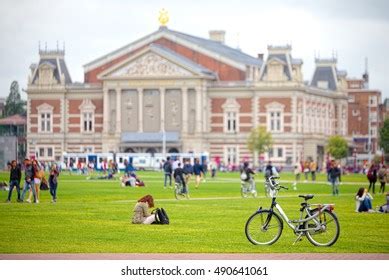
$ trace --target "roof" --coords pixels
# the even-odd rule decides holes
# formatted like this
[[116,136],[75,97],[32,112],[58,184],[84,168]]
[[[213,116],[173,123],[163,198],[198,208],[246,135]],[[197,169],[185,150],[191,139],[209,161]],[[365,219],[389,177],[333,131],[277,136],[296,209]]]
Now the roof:
[[204,67],[183,56],[178,54],[170,49],[158,44],[150,44],[150,49],[160,54],[165,57],[177,62],[182,65],[190,69],[202,74],[216,76],[216,74],[212,71],[207,68]]
[[26,117],[18,114],[4,118],[0,119],[0,125],[26,125],[27,122]]
[[[123,142],[129,143],[130,142],[138,142],[149,143],[162,142],[163,140],[163,133],[161,132],[150,132],[136,133],[124,132],[126,133],[122,133],[121,140]],[[179,133],[177,132],[165,132],[166,143],[167,142],[178,142],[179,140]]]
[[[72,82],[67,66],[63,57],[53,58],[48,58],[42,57],[44,58],[41,58],[37,67],[38,68],[42,65],[46,64],[53,68],[54,72],[54,76],[57,81],[60,82],[61,80],[61,74],[64,74],[65,80],[65,84],[68,84],[73,83]],[[32,84],[33,83],[38,79],[39,75],[39,71],[35,71],[34,76],[32,80]]]
[[320,81],[324,81],[328,82],[328,89],[335,91],[337,90],[337,79],[334,75],[333,67],[331,66],[317,66],[314,73],[313,78],[310,85],[313,86],[318,87],[319,80]]
[[247,65],[254,65],[261,66],[263,62],[261,59],[254,57],[244,53],[240,50],[235,48],[230,47],[220,42],[191,35],[168,29],[166,29],[166,32],[174,35],[183,39],[191,42],[199,46],[229,58]]
[[171,37],[183,40],[196,46],[201,51],[201,49],[205,50],[245,65],[254,65],[261,66],[263,62],[261,59],[248,55],[237,49],[228,46],[220,42],[191,35],[169,29],[165,27],[161,27],[156,31],[141,38],[116,50],[92,61],[84,65],[84,67],[92,69],[100,65],[104,64],[104,61],[112,60],[141,46],[146,45],[162,37]]

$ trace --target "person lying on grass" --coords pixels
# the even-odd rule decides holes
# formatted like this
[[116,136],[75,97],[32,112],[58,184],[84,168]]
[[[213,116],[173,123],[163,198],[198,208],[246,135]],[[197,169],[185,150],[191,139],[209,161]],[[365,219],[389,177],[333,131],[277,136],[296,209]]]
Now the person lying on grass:
[[150,213],[150,208],[154,208],[154,200],[152,196],[150,195],[146,195],[138,200],[133,211],[134,213],[132,219],[132,223],[135,224],[151,224],[156,221],[155,220],[155,215]]

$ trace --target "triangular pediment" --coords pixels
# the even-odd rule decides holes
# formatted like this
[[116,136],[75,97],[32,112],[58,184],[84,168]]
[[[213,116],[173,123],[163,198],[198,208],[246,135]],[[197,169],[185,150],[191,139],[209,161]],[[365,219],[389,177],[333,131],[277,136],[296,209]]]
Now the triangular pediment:
[[121,63],[103,72],[100,76],[102,79],[129,78],[147,78],[151,77],[154,78],[179,77],[190,78],[203,76],[211,76],[211,73],[204,68],[190,61],[175,53],[153,45],[130,57]]

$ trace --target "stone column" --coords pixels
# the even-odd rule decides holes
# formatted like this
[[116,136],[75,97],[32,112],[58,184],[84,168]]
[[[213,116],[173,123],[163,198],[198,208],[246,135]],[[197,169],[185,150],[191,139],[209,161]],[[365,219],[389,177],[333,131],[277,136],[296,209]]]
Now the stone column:
[[202,109],[202,132],[207,132],[208,130],[208,123],[209,125],[208,118],[208,106],[207,89],[204,83],[203,86],[201,88],[201,92],[202,106],[201,111]]
[[104,88],[103,91],[103,105],[104,103],[103,114],[104,122],[103,131],[104,133],[108,133],[109,131],[109,110],[109,90],[106,88]]
[[202,129],[202,104],[201,87],[196,87],[196,116],[195,120],[196,120],[195,132],[197,133],[201,133]]
[[166,89],[161,87],[160,89],[159,87],[160,97],[160,129],[162,132],[165,131],[165,97],[165,93]]
[[182,99],[182,132],[185,134],[189,133],[188,132],[188,88],[184,87],[182,89],[181,87]]
[[117,87],[116,90],[116,133],[120,134],[121,132],[121,88]]
[[137,89],[138,93],[138,126],[138,132],[143,132],[143,88],[139,88]]

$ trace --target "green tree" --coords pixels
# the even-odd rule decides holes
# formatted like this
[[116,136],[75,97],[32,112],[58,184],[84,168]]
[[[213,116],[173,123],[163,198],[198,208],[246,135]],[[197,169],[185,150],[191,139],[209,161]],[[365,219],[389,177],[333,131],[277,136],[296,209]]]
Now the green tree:
[[263,126],[259,126],[257,127],[252,129],[248,137],[247,144],[248,144],[248,148],[251,152],[255,154],[257,151],[258,155],[259,155],[267,151],[272,147],[273,141],[271,133],[267,132],[266,128]]
[[17,81],[13,81],[10,88],[10,92],[6,100],[5,106],[4,109],[4,117],[10,116],[16,114],[25,114],[26,112],[24,107],[25,103],[21,98],[19,90],[19,86]]
[[348,149],[348,145],[346,140],[341,136],[337,135],[333,136],[331,136],[328,141],[327,147],[327,151],[336,159],[341,159],[347,156]]
[[383,149],[386,155],[387,154],[389,153],[389,118],[386,118],[384,121],[383,127],[379,130],[380,138],[380,145]]

